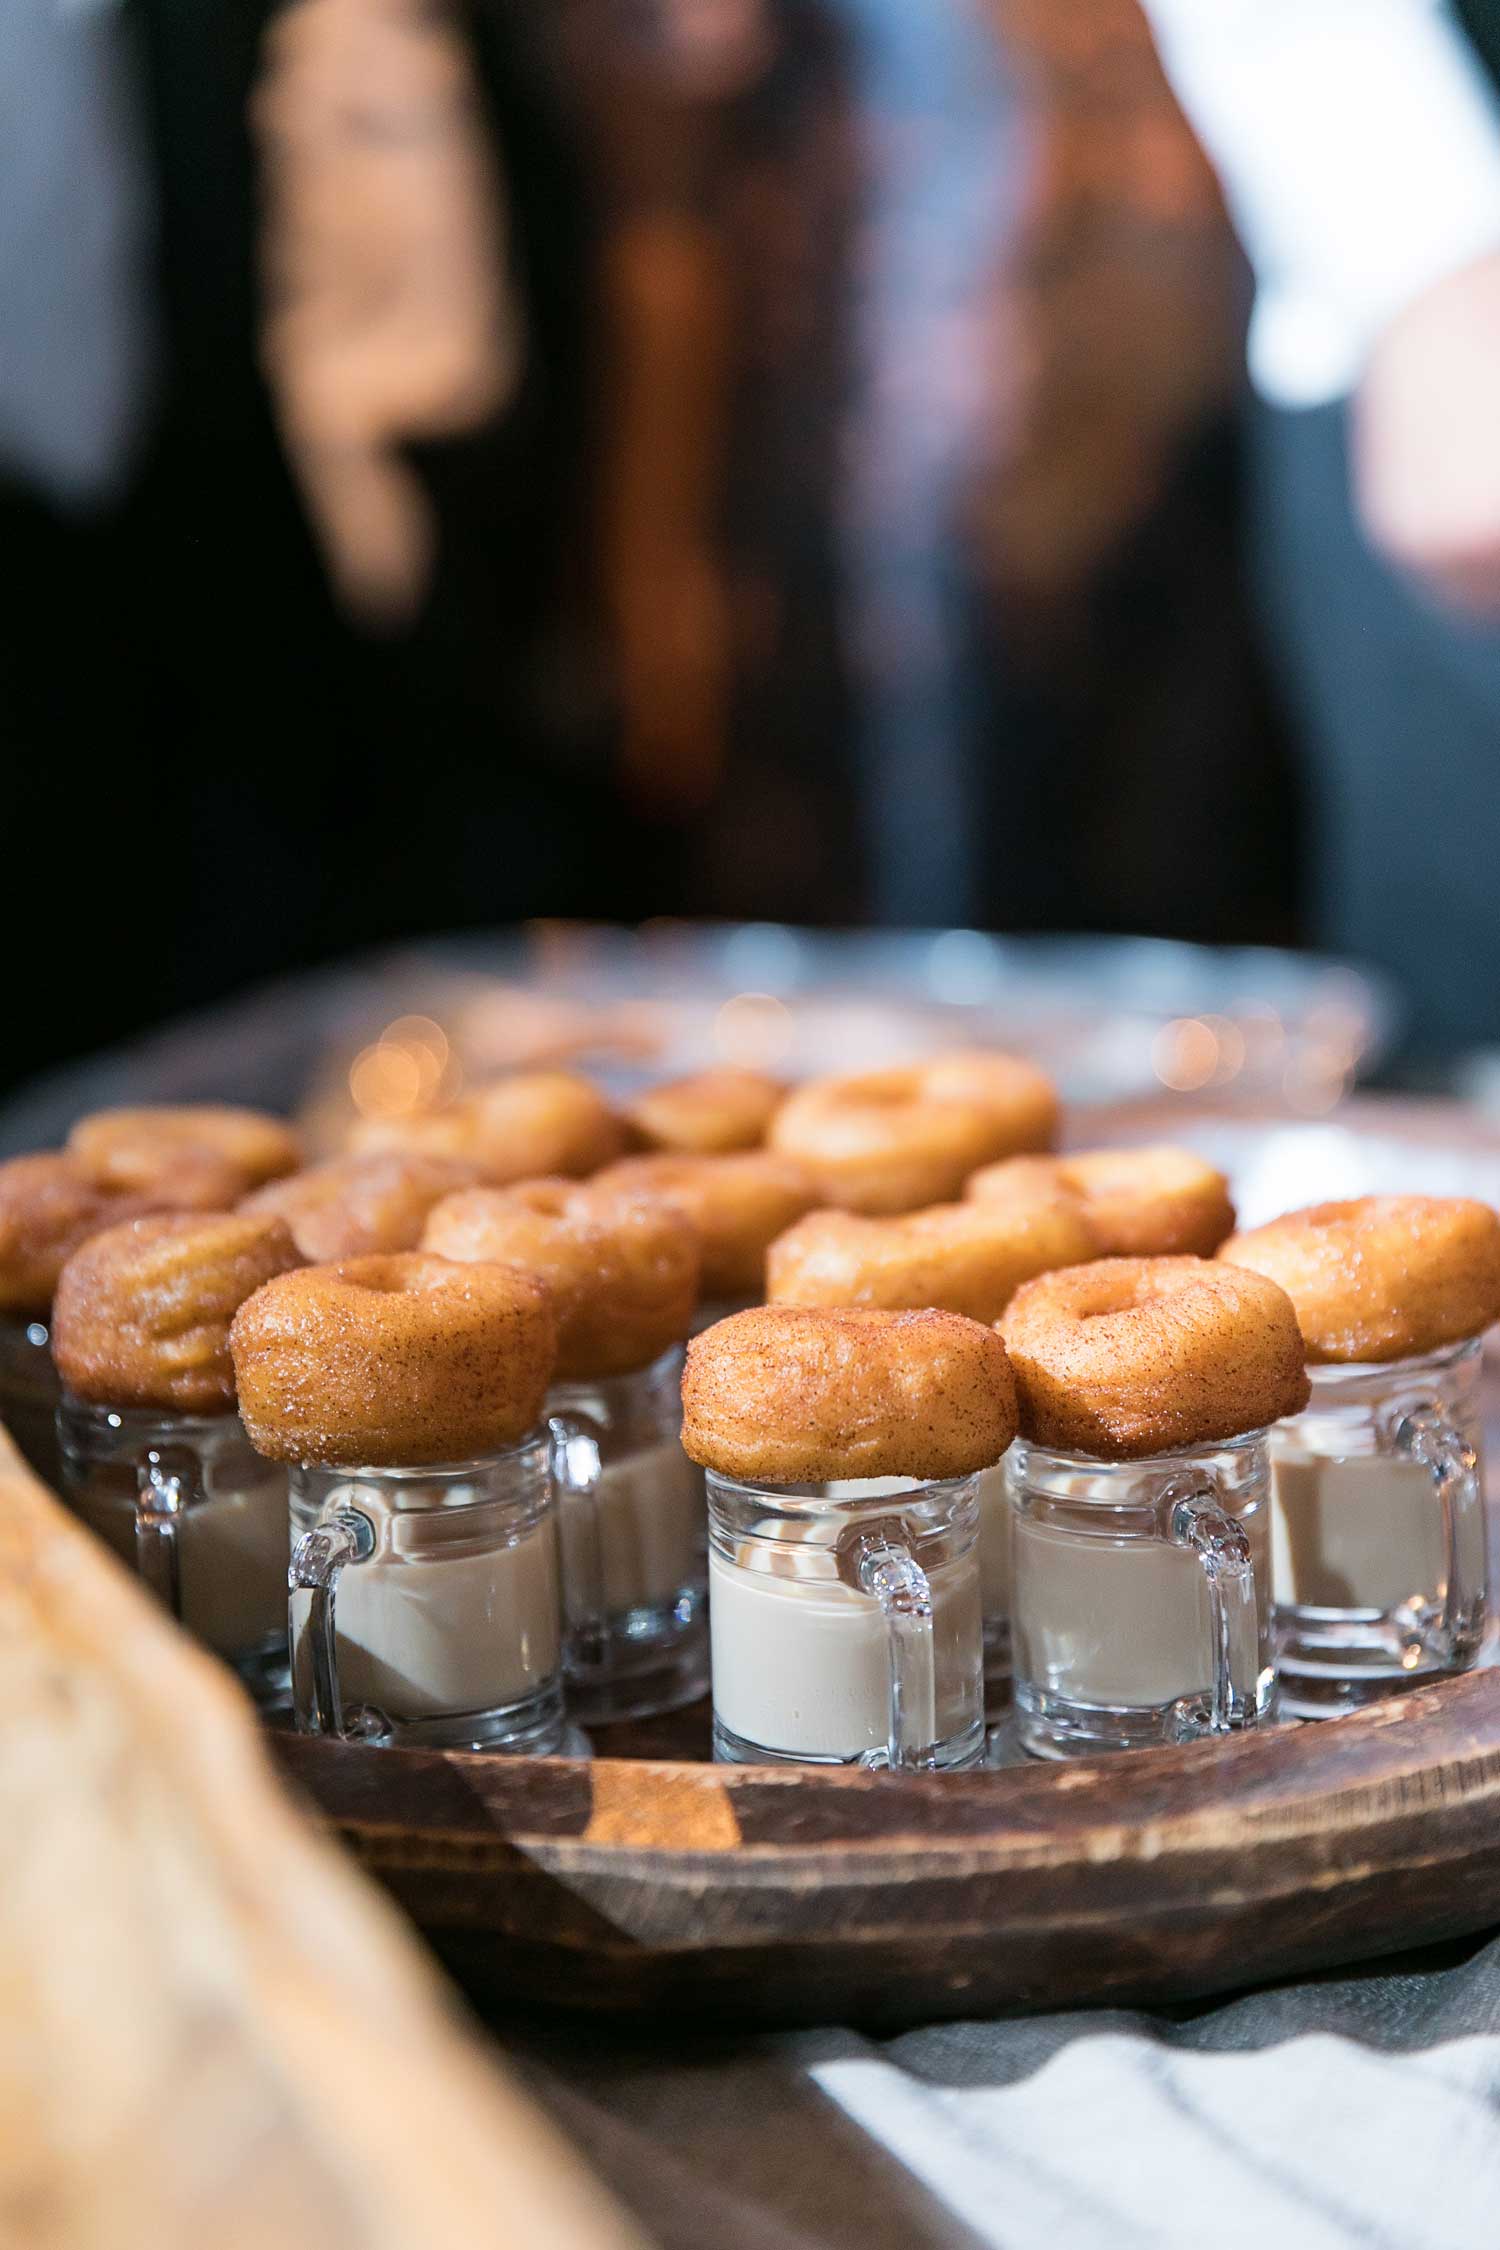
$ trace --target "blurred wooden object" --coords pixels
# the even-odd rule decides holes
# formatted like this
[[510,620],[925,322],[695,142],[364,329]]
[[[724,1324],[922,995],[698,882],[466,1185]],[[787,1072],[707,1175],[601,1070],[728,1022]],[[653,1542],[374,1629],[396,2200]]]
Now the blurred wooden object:
[[153,2250],[378,2250],[472,2250],[521,2243],[556,2250],[628,2250],[637,2238],[553,2132],[449,2021],[443,1989],[388,1907],[305,1825],[269,1775],[253,1714],[221,1667],[197,1653],[31,1477],[0,1431],[0,2242],[57,2250],[150,2244]]

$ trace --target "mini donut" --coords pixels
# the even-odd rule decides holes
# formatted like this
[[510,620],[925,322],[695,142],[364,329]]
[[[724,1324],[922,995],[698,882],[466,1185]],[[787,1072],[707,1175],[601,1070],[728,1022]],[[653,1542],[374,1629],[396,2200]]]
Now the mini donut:
[[552,1296],[559,1323],[557,1374],[562,1379],[598,1379],[645,1367],[688,1334],[698,1297],[700,1257],[697,1229],[677,1206],[596,1182],[582,1185],[556,1178],[505,1189],[474,1188],[445,1197],[431,1211],[422,1240],[424,1250],[459,1263],[485,1261],[518,1265],[542,1278]]
[[970,1174],[996,1157],[1052,1147],[1058,1127],[1058,1101],[1052,1082],[1029,1062],[1006,1055],[975,1050],[943,1056],[909,1068],[813,1082],[793,1093],[771,1119],[770,1147],[801,1162],[813,1177],[822,1201],[874,1215],[896,1214],[956,1198]]
[[273,1459],[371,1467],[441,1465],[490,1455],[524,1437],[538,1423],[555,1362],[557,1323],[543,1282],[511,1265],[460,1265],[422,1252],[373,1256],[282,1274],[243,1304],[230,1332],[242,1419],[257,1450]]
[[683,1386],[683,1448],[698,1464],[730,1476],[784,1484],[905,1475],[922,1480],[961,1477],[997,1463],[1016,1433],[1016,1393],[1005,1351],[995,1330],[946,1311],[775,1306],[742,1310],[707,1329],[689,1344]]
[[753,1070],[726,1067],[711,1069],[648,1089],[626,1108],[627,1120],[647,1148],[675,1154],[723,1154],[753,1149],[762,1146],[771,1120],[788,1092],[781,1082]]
[[1490,1206],[1473,1198],[1413,1196],[1368,1196],[1309,1207],[1229,1238],[1218,1255],[1228,1264],[1269,1276],[1288,1293],[1296,1309],[1308,1359],[1312,1364],[1381,1363],[1421,1356],[1480,1334],[1500,1317],[1500,1220]]
[[357,1256],[413,1250],[418,1246],[428,1214],[440,1199],[474,1182],[474,1168],[456,1160],[413,1151],[388,1151],[331,1159],[261,1188],[239,1206],[242,1210],[269,1212],[286,1220],[302,1258],[311,1263],[326,1263]]
[[1164,1145],[1071,1153],[1053,1157],[1014,1157],[983,1168],[969,1180],[965,1195],[980,1202],[1016,1194],[1054,1194],[1078,1203],[1098,1238],[1098,1255],[1121,1256],[1211,1255],[1234,1228],[1235,1214],[1225,1176],[1189,1150]]
[[550,1175],[586,1176],[621,1154],[629,1138],[623,1122],[595,1086],[577,1074],[550,1070],[503,1077],[441,1108],[404,1117],[364,1120],[350,1134],[349,1147],[354,1154],[387,1149],[414,1150],[469,1163],[487,1185],[508,1185],[522,1179]]
[[1102,1459],[1134,1459],[1245,1434],[1304,1408],[1310,1392],[1291,1300],[1274,1283],[1213,1261],[1182,1258],[1108,1259],[1041,1276],[1020,1288],[1000,1324],[1018,1386],[1022,1435],[1048,1447]]
[[596,1183],[664,1199],[686,1214],[698,1232],[702,1259],[700,1288],[708,1302],[760,1297],[764,1287],[767,1246],[818,1201],[816,1190],[802,1166],[767,1151],[748,1151],[722,1156],[644,1156],[625,1159],[598,1175]]
[[1079,1203],[1018,1194],[989,1202],[944,1205],[898,1217],[874,1218],[836,1210],[813,1211],[772,1244],[767,1261],[767,1295],[772,1302],[812,1305],[871,1305],[889,1309],[939,1307],[989,1324],[997,1320],[1020,1285],[1037,1274],[1098,1258],[1100,1245]]
[[286,1224],[269,1214],[157,1214],[129,1221],[93,1236],[69,1259],[60,1277],[53,1309],[52,1349],[64,1385],[74,1396],[107,1406],[156,1408],[197,1415],[227,1414],[235,1404],[235,1381],[229,1346],[230,1322],[248,1295],[298,1264],[298,1254]]
[[223,1211],[256,1186],[295,1170],[302,1160],[298,1138],[284,1122],[270,1114],[250,1109],[205,1104],[105,1109],[78,1120],[66,1145],[86,1174],[100,1186],[145,1194],[158,1206]]
[[47,1315],[64,1263],[81,1244],[97,1233],[153,1208],[148,1199],[95,1186],[67,1153],[26,1154],[0,1163],[0,1312]]

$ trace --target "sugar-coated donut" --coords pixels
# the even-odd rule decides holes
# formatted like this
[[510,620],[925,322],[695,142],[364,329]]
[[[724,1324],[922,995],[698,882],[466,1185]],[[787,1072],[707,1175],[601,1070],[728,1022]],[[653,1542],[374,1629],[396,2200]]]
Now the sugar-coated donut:
[[1224,1262],[1267,1275],[1285,1289],[1294,1306],[1311,1363],[1382,1363],[1423,1355],[1480,1334],[1500,1317],[1500,1219],[1489,1205],[1467,1197],[1373,1196],[1312,1206],[1229,1238],[1218,1255]]
[[420,1252],[363,1258],[285,1274],[256,1292],[236,1316],[231,1337],[242,1419],[257,1450],[271,1458],[359,1467],[436,1466],[490,1455],[523,1437],[538,1422],[556,1359],[556,1318],[543,1283],[513,1266],[457,1264]]
[[725,1475],[779,1484],[887,1476],[940,1479],[967,1475],[997,1463],[1016,1433],[1016,1396],[1005,1351],[994,1329],[946,1312],[807,1308],[778,1305],[741,1311],[706,1330],[689,1345],[683,1388],[683,1446],[692,1459]]
[[647,1148],[675,1154],[723,1154],[758,1148],[788,1089],[780,1082],[760,1072],[723,1066],[659,1085],[642,1093],[627,1107],[627,1119]]
[[1051,1194],[1075,1201],[1098,1237],[1098,1255],[1121,1256],[1211,1255],[1232,1231],[1236,1217],[1225,1176],[1189,1150],[1162,1145],[1089,1151],[1048,1157],[1014,1157],[983,1168],[969,1180],[965,1194],[980,1202],[1019,1194]]
[[1058,1128],[1058,1100],[1052,1082],[1029,1061],[978,1050],[937,1057],[913,1067],[813,1082],[793,1093],[775,1114],[768,1133],[771,1147],[801,1162],[812,1175],[822,1201],[876,1215],[900,1213],[956,1198],[975,1169],[1004,1155],[1051,1148]]
[[647,1156],[628,1158],[599,1173],[596,1184],[647,1194],[672,1203],[692,1221],[698,1233],[701,1252],[701,1294],[707,1303],[759,1297],[764,1289],[767,1246],[819,1199],[804,1168],[768,1151],[749,1151],[722,1156]]
[[1295,1315],[1286,1294],[1264,1278],[1208,1260],[1183,1258],[1108,1259],[1045,1275],[1022,1286],[1000,1324],[1017,1382],[1022,1435],[1057,1450],[1106,1459],[1131,1459],[1220,1440],[1263,1427],[1306,1406],[1310,1392]]
[[63,1383],[76,1397],[104,1405],[166,1409],[196,1415],[223,1414],[235,1405],[235,1381],[229,1346],[230,1323],[246,1298],[263,1284],[297,1266],[298,1254],[286,1225],[268,1214],[157,1214],[112,1227],[86,1241],[62,1269],[53,1309],[52,1348]]
[[1018,1194],[987,1202],[943,1205],[898,1217],[874,1218],[837,1210],[812,1211],[772,1244],[767,1261],[767,1293],[770,1301],[806,1305],[868,1305],[892,1309],[938,1307],[984,1322],[996,1322],[1020,1284],[1038,1274],[1097,1258],[1101,1248],[1079,1202]]
[[261,1188],[239,1206],[244,1210],[269,1212],[286,1220],[301,1255],[310,1263],[327,1263],[364,1255],[412,1250],[418,1246],[429,1212],[440,1199],[474,1182],[474,1168],[455,1159],[413,1151],[391,1150],[331,1159]]
[[526,1183],[510,1189],[470,1188],[438,1202],[427,1220],[422,1247],[457,1262],[487,1261],[519,1265],[542,1279],[552,1296],[559,1323],[557,1374],[562,1379],[601,1378],[645,1367],[688,1334],[698,1299],[700,1256],[697,1230],[676,1205],[606,1184],[555,1179]]
[[92,1235],[153,1208],[149,1199],[96,1186],[67,1153],[26,1154],[0,1163],[0,1312],[46,1316],[64,1263]]
[[78,1120],[68,1138],[67,1148],[90,1178],[105,1187],[145,1194],[159,1207],[223,1211],[256,1186],[295,1170],[302,1159],[297,1135],[282,1120],[261,1111],[210,1104],[105,1109]]
[[620,1155],[629,1138],[623,1121],[590,1080],[566,1071],[537,1071],[505,1076],[438,1109],[395,1118],[363,1120],[351,1132],[349,1146],[354,1153],[393,1148],[421,1151],[467,1162],[487,1184],[506,1185],[525,1178],[556,1175],[585,1176]]

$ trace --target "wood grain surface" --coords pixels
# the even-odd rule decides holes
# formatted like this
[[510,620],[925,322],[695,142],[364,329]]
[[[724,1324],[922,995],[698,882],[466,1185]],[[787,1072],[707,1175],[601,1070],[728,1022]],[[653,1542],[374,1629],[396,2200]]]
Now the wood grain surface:
[[569,2149],[458,2027],[441,1983],[386,1904],[292,1809],[270,1773],[251,1710],[222,1667],[197,1653],[26,1471],[0,1431],[0,2243],[35,2250],[302,2250],[471,2250],[522,2243],[572,2250],[624,2250],[640,2241]]

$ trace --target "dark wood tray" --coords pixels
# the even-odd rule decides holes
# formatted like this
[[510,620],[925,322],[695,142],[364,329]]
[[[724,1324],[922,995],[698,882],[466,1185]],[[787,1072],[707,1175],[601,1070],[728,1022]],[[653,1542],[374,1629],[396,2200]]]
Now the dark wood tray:
[[280,1735],[276,1757],[366,1866],[396,1896],[470,1991],[517,2006],[767,2024],[839,2020],[876,2024],[1077,2004],[1188,1998],[1477,1930],[1500,1917],[1500,1670],[1485,1669],[1344,1719],[1089,1763],[913,1778],[835,1769],[728,1768],[705,1763],[706,1710],[600,1735],[594,1760],[514,1759],[379,1749]]

